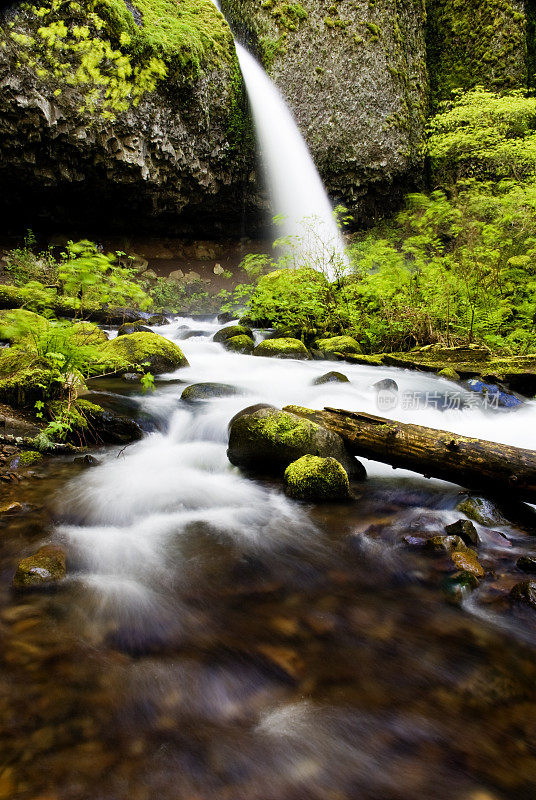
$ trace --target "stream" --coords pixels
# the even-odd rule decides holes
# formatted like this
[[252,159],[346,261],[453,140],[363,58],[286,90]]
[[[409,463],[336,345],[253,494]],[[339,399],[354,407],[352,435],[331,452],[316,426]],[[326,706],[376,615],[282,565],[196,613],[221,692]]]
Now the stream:
[[[25,514],[1,522],[0,553],[0,715],[0,800],[379,800],[533,800],[536,789],[536,676],[534,611],[512,613],[505,598],[510,587],[524,577],[514,566],[520,554],[530,552],[536,527],[512,514],[490,527],[480,526],[479,562],[493,573],[461,605],[450,602],[440,587],[449,570],[446,558],[404,545],[403,536],[438,531],[463,516],[454,507],[466,494],[460,487],[367,461],[368,481],[353,484],[350,504],[306,505],[286,498],[278,481],[248,479],[226,459],[228,424],[235,413],[254,403],[348,408],[536,449],[535,403],[529,400],[513,412],[478,407],[444,409],[441,398],[460,387],[430,374],[337,362],[277,360],[230,353],[211,341],[219,323],[176,317],[171,324],[154,330],[180,344],[191,366],[157,379],[155,392],[142,395],[139,385],[109,380],[93,381],[93,396],[135,414],[147,433],[142,440],[125,448],[94,450],[100,465],[85,469],[65,457],[36,468],[24,487]],[[68,554],[68,577],[55,592],[14,595],[9,588],[17,561],[46,541],[64,545]],[[185,385],[207,381],[234,385],[240,394],[189,404],[179,399]],[[377,381],[396,380],[400,397],[427,399],[378,411]],[[313,385],[314,379],[336,368],[351,382]],[[2,487],[2,498],[21,499],[22,487]]]

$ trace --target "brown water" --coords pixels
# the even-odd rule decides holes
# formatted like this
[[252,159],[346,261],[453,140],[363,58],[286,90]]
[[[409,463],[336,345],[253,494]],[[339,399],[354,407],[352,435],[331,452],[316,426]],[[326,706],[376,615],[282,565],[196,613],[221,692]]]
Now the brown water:
[[[506,598],[509,587],[523,576],[514,568],[519,552],[530,551],[534,532],[505,520],[500,535],[484,531],[478,558],[489,573],[477,591],[461,605],[452,603],[442,587],[452,567],[447,558],[402,545],[404,534],[441,529],[461,495],[458,488],[392,473],[375,475],[356,487],[352,504],[311,508],[282,499],[279,487],[222,472],[215,420],[205,409],[185,410],[177,402],[177,384],[169,383],[139,403],[159,432],[124,452],[99,453],[104,465],[86,471],[65,461],[44,463],[21,483],[1,489],[0,500],[25,500],[25,511],[0,521],[0,637],[0,798],[25,800],[362,800],[534,798],[536,791],[536,659],[536,612],[511,610]],[[69,578],[54,592],[16,595],[9,589],[17,561],[48,539],[67,544]],[[204,344],[194,345],[188,358],[203,363]],[[232,408],[216,401],[211,413],[225,417]],[[199,479],[210,503],[193,496]],[[246,512],[233,493],[243,493]]]

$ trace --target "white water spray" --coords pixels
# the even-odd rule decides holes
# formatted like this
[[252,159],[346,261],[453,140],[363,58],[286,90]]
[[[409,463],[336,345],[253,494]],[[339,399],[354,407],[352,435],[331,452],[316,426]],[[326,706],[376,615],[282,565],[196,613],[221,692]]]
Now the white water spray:
[[280,236],[290,239],[297,266],[304,262],[324,272],[329,279],[334,279],[339,271],[348,264],[343,241],[330,202],[306,144],[282,96],[259,64],[240,44],[236,43],[236,49],[253,116],[263,169],[265,173],[271,198],[273,212],[282,218]]

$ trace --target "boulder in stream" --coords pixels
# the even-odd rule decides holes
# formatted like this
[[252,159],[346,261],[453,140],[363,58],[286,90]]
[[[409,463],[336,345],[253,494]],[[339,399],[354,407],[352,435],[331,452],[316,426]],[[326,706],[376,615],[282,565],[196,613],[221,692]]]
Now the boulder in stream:
[[348,475],[340,463],[334,457],[322,457],[311,455],[305,455],[289,465],[285,471],[284,478],[286,494],[294,499],[309,501],[344,501],[350,498]]
[[136,333],[140,333],[145,332],[152,333],[151,329],[140,322],[129,322],[125,323],[119,327],[117,335],[119,336],[128,335]]
[[187,402],[192,403],[209,400],[216,398],[230,397],[241,393],[239,389],[229,384],[207,382],[192,384],[184,389],[181,395],[181,399]]
[[222,343],[226,350],[243,354],[252,354],[254,349],[254,343],[253,339],[245,335],[239,335],[228,338]]
[[153,332],[141,332],[115,338],[106,344],[105,356],[118,372],[131,372],[133,367],[144,365],[152,374],[160,374],[173,371],[181,367],[189,366],[188,362],[181,349],[174,343],[162,336]]
[[517,560],[516,565],[519,569],[526,573],[531,574],[536,574],[536,556],[528,554],[530,555],[523,555]]
[[321,385],[331,383],[345,383],[350,382],[347,376],[340,372],[335,371],[331,371],[318,377],[313,380],[313,385]]
[[359,343],[353,337],[347,336],[335,336],[333,337],[318,339],[315,342],[315,347],[320,353],[322,358],[331,359],[343,359],[347,355],[358,355],[362,354],[362,349]]
[[480,539],[473,523],[469,520],[460,519],[454,523],[446,526],[445,529],[448,535],[453,536],[459,536],[467,546],[472,546],[471,545],[475,546],[480,543]]
[[225,327],[219,330],[214,334],[213,339],[214,342],[222,344],[229,339],[239,336],[245,336],[253,340],[253,334],[251,329],[245,325],[237,324]]
[[509,596],[512,603],[518,605],[523,605],[536,608],[536,581],[532,580],[525,580],[514,585],[510,592]]
[[64,549],[55,545],[47,545],[42,547],[36,552],[19,562],[13,581],[14,587],[18,589],[33,588],[55,583],[65,577],[66,571],[66,555]]
[[351,477],[363,478],[367,475],[363,466],[352,456],[348,453],[342,440],[338,435],[315,423],[291,413],[268,407],[254,407],[250,414],[247,409],[239,413],[231,420],[228,453],[229,459],[234,465],[261,473],[282,473],[288,465],[305,455],[311,455],[335,458]]
[[300,340],[293,338],[279,338],[277,339],[266,339],[258,344],[255,348],[253,353],[255,356],[272,357],[290,359],[311,359],[310,354],[305,345]]

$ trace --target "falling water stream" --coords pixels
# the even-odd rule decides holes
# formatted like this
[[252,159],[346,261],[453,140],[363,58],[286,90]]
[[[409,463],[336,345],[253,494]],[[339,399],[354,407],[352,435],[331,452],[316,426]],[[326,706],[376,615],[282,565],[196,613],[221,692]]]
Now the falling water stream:
[[[248,478],[226,460],[227,424],[236,411],[256,402],[323,407],[327,405],[377,412],[375,382],[394,378],[402,390],[440,395],[455,388],[442,378],[386,368],[339,364],[349,383],[314,385],[313,380],[334,367],[329,362],[276,360],[230,353],[211,340],[218,323],[182,318],[157,331],[182,346],[191,366],[158,379],[156,392],[144,395],[136,386],[94,383],[100,402],[126,403],[147,430],[144,439],[124,449],[110,448],[96,453],[101,465],[85,470],[66,463],[35,480],[23,521],[12,520],[0,547],[3,587],[8,587],[16,559],[44,541],[60,542],[68,550],[69,576],[57,593],[13,596],[4,588],[0,600],[0,715],[8,722],[0,734],[0,750],[6,770],[0,781],[0,797],[18,800],[153,800],[381,800],[530,798],[536,785],[532,740],[536,678],[533,621],[511,617],[501,602],[518,554],[530,548],[531,535],[507,519],[491,528],[480,526],[479,560],[496,571],[463,607],[448,604],[441,590],[447,561],[401,545],[403,534],[439,530],[459,517],[460,487],[368,462],[368,481],[353,485],[354,499],[349,505],[309,506],[286,499],[278,482]],[[536,448],[535,404],[529,400],[515,412],[395,408],[390,413],[395,418]],[[190,404],[179,399],[185,385],[207,380],[236,386],[237,395]]]

